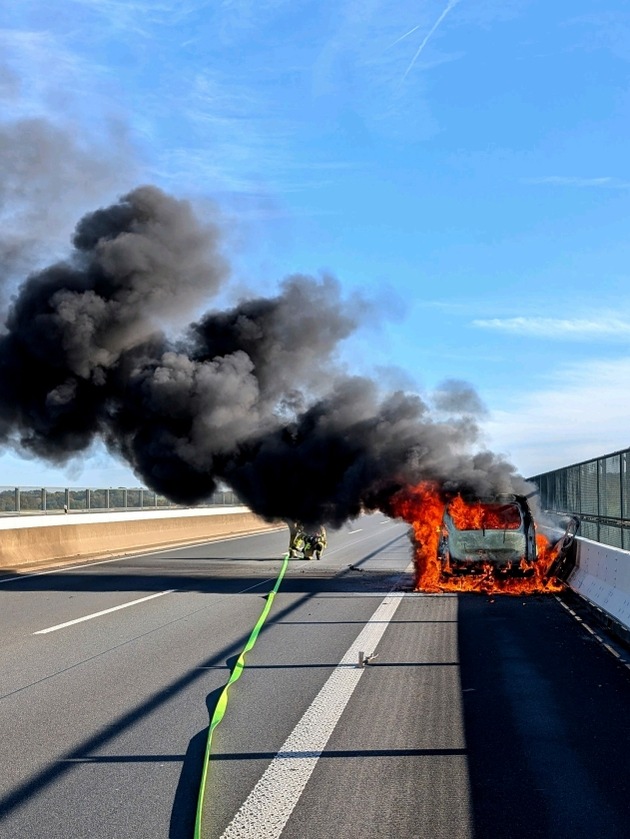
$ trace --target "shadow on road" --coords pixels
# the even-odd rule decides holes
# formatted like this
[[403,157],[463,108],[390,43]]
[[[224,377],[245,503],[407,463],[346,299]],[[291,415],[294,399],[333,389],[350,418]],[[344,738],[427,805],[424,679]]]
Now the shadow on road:
[[[191,739],[183,761],[182,769],[174,797],[169,830],[169,839],[189,839],[193,836],[196,817],[196,811],[208,735],[208,726]],[[208,720],[212,718],[216,705],[225,686],[221,686],[210,693],[207,698]],[[226,672],[226,683],[237,656],[228,659],[224,668]]]
[[459,641],[463,705],[475,838],[554,839],[627,839],[630,793],[630,719],[627,708],[619,699],[628,693],[628,671],[581,629],[553,596],[489,598],[473,594],[459,596]]

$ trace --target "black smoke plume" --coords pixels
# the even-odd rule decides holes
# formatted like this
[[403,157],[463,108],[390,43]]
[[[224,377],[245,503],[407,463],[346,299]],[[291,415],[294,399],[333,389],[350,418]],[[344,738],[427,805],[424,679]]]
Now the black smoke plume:
[[246,300],[228,311],[210,311],[187,328],[179,339],[166,337],[165,328],[174,318],[196,310],[219,290],[227,275],[218,225],[201,225],[187,205],[152,187],[140,187],[113,205],[85,216],[76,227],[70,258],[26,278],[11,306],[0,342],[0,441],[47,460],[63,463],[101,437],[112,452],[124,458],[146,485],[179,502],[201,502],[222,482],[228,483],[253,510],[267,518],[338,524],[366,509],[388,509],[388,499],[401,487],[430,478],[447,490],[463,489],[481,494],[512,489],[520,481],[509,464],[489,452],[474,453],[479,431],[469,411],[478,401],[468,385],[449,381],[436,400],[437,414],[419,396],[399,391],[383,394],[371,380],[346,374],[336,362],[336,347],[359,326],[363,303],[344,299],[334,278],[288,277],[275,297]]

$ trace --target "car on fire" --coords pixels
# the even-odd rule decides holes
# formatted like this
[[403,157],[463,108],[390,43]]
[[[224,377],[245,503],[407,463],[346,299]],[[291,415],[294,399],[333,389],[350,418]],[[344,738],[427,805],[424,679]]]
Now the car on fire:
[[532,575],[537,557],[536,529],[533,515],[526,497],[521,494],[488,498],[463,499],[461,495],[450,500],[445,507],[440,532],[438,547],[438,559],[443,576],[472,573],[515,574]]

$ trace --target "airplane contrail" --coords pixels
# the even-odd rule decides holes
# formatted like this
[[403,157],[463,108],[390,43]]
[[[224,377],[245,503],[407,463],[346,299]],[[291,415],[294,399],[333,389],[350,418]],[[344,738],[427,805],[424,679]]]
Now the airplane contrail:
[[[421,43],[403,76],[403,82],[413,67],[424,48],[432,36],[450,11],[460,0],[450,0],[438,18]],[[412,29],[410,33],[406,33],[400,40],[413,31]]]
[[390,45],[387,49],[391,48],[412,34],[420,28],[420,25],[416,25],[411,29],[407,32],[399,37],[393,42]]

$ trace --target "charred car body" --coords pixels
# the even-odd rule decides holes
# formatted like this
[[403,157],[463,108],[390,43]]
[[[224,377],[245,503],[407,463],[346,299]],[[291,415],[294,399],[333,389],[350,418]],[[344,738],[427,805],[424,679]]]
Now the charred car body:
[[536,532],[534,519],[526,497],[521,495],[510,495],[484,499],[464,499],[459,495],[446,504],[442,521],[438,547],[438,558],[443,576],[471,573],[486,573],[489,566],[495,574],[519,574],[527,576],[534,573],[534,564],[537,559]]

